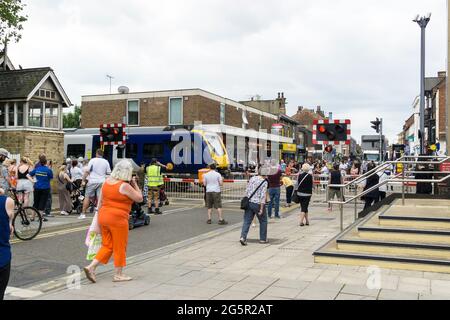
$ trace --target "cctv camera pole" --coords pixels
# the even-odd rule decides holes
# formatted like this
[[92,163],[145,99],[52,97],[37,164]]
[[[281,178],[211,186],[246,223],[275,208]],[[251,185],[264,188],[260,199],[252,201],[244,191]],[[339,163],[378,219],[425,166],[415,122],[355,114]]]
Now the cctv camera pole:
[[383,162],[383,138],[382,140],[383,134],[383,120],[381,117],[380,122],[380,131],[379,129],[380,133],[380,164],[384,163]]
[[420,91],[420,130],[421,134],[420,141],[420,154],[424,154],[424,138],[425,132],[424,127],[425,99],[425,33],[427,25],[430,22],[431,14],[426,17],[418,18],[413,21],[418,23],[421,29],[421,68]]

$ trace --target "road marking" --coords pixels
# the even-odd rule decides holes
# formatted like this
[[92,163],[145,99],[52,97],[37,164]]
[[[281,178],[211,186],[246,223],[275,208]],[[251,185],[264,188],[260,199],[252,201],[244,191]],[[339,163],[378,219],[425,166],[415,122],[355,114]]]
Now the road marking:
[[5,295],[8,295],[14,297],[25,299],[34,298],[39,296],[43,294],[43,292],[41,291],[34,290],[24,289],[13,287],[7,287],[6,290]]
[[[39,234],[37,237],[30,241],[47,238],[60,235],[64,235],[67,234],[81,231],[86,230],[90,227],[88,226],[89,225],[70,229],[69,229],[46,233]],[[29,241],[24,241],[19,239],[15,239],[10,241],[11,244],[19,243],[23,242],[27,242]]]

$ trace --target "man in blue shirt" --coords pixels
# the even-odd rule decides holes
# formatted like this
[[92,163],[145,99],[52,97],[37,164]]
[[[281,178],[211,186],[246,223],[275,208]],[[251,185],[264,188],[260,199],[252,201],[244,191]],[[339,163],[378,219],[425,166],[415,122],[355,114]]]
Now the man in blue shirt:
[[41,212],[43,217],[43,221],[48,221],[45,217],[45,211],[48,198],[50,194],[50,182],[53,178],[53,173],[51,169],[47,165],[47,160],[45,156],[40,156],[39,166],[38,166],[32,171],[28,175],[29,179],[36,176],[36,181],[34,185],[34,208]]

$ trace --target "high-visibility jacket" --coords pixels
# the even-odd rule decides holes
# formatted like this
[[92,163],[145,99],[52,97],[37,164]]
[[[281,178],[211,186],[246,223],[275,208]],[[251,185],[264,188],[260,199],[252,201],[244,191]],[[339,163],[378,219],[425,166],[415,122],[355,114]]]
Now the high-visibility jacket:
[[156,165],[152,165],[147,168],[147,175],[148,187],[158,187],[164,184],[163,177],[161,173],[161,167]]

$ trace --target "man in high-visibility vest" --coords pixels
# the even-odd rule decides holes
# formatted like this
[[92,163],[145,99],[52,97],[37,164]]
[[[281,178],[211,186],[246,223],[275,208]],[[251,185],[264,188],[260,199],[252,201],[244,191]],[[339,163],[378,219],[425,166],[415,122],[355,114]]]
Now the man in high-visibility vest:
[[159,207],[159,195],[160,191],[164,184],[163,177],[161,173],[161,167],[167,168],[156,160],[158,159],[152,159],[151,165],[147,167],[146,173],[147,179],[148,193],[148,214],[153,213],[153,203],[155,207],[155,214],[162,214],[162,213]]

